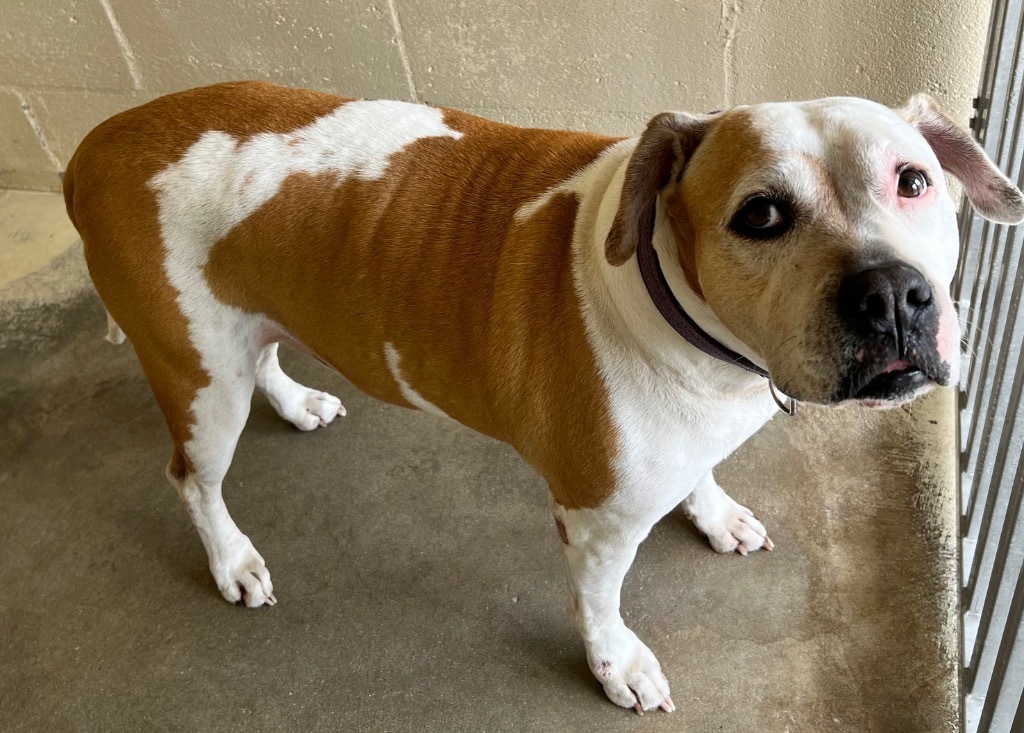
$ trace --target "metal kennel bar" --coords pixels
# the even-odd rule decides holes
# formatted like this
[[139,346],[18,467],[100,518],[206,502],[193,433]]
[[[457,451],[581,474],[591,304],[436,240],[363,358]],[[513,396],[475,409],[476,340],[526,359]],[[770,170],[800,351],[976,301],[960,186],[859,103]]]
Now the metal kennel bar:
[[[1020,308],[1024,275],[1024,226],[1013,227],[985,222],[965,204],[960,216],[962,265],[954,287],[964,331],[965,349],[960,396],[960,515],[962,559],[962,652],[963,730],[969,733],[1024,733],[1024,623],[1024,512],[1020,511],[1024,490],[1024,408],[1024,363],[1020,357],[1024,338],[1024,309]],[[1024,161],[1022,133],[1024,77],[1024,0],[994,0],[987,51],[972,130],[993,160],[1020,186]]]

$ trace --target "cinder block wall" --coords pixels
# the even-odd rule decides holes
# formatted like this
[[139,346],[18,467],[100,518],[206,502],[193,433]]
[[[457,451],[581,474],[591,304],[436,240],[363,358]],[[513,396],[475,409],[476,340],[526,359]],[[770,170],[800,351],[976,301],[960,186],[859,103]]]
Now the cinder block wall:
[[746,102],[850,94],[898,105],[914,91],[929,91],[965,120],[977,85],[989,11],[989,0],[920,0],[913,2],[810,0],[423,0],[85,0],[0,0],[0,188],[59,190],[58,174],[88,130],[114,113],[172,91],[223,80],[263,79],[361,97],[384,97],[451,105],[511,123],[636,134],[652,114],[667,109],[709,110]]

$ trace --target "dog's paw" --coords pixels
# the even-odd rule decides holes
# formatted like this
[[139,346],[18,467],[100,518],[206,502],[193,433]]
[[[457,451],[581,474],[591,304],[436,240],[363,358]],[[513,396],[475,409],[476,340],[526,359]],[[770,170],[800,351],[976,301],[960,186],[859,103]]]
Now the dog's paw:
[[253,608],[265,605],[275,605],[276,601],[269,572],[263,559],[246,536],[240,533],[237,538],[219,549],[210,559],[211,571],[221,593],[228,602]]
[[620,706],[633,709],[641,716],[645,710],[660,709],[672,713],[676,708],[670,696],[669,685],[658,661],[648,647],[627,627],[621,625],[613,629],[601,633],[587,644],[587,655],[592,672],[602,685],[606,694],[611,701]]
[[346,410],[338,398],[327,393],[299,386],[288,398],[274,405],[281,416],[303,431],[311,431],[327,425],[337,417],[346,415]]
[[293,421],[299,429],[308,431],[320,427],[326,426],[338,416],[346,416],[346,410],[338,398],[325,392],[310,390],[303,401],[304,414],[300,421]]
[[768,536],[765,528],[749,509],[731,500],[731,505],[719,521],[706,524],[698,523],[698,528],[705,533],[713,549],[720,553],[739,552],[742,556],[762,548],[769,551],[774,550],[774,543]]

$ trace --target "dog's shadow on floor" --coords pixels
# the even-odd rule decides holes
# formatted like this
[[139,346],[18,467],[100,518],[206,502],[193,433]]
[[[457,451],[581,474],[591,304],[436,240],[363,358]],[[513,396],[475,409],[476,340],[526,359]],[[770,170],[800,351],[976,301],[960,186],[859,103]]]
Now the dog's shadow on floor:
[[711,549],[706,538],[686,516],[681,507],[677,506],[661,520],[655,530],[661,532],[669,532],[679,537],[676,541],[687,546],[702,545],[710,551]]

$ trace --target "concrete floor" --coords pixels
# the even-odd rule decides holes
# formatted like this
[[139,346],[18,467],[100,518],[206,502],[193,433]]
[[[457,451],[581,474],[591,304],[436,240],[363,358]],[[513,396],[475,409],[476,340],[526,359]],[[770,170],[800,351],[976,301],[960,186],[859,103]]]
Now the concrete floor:
[[108,345],[102,308],[88,285],[76,238],[55,195],[0,193],[0,587],[0,727],[7,731],[521,731],[932,732],[956,730],[955,514],[951,395],[944,391],[908,410],[878,413],[805,409],[795,418],[778,417],[718,471],[719,482],[766,523],[778,550],[746,557],[715,555],[678,510],[664,520],[642,547],[623,594],[627,621],[658,655],[672,684],[677,713],[637,715],[609,704],[588,671],[581,644],[567,618],[559,550],[542,483],[510,449],[445,420],[374,402],[310,359],[285,354],[285,367],[296,379],[342,395],[350,416],[310,435],[295,431],[259,396],[224,488],[229,508],[272,568],[278,606],[252,611],[224,603],[212,582],[198,537],[162,473],[170,451],[164,424],[129,346]]

